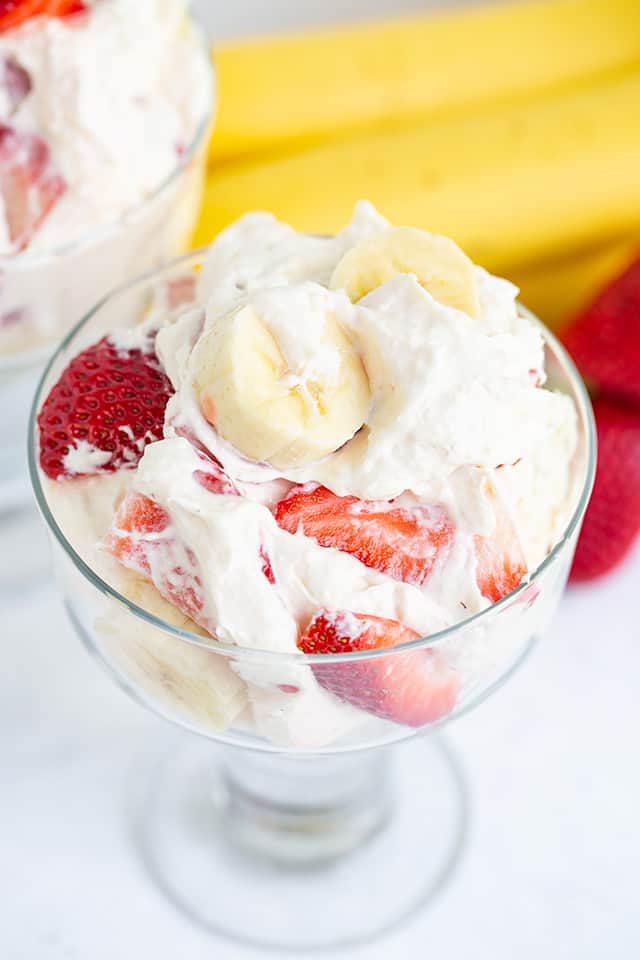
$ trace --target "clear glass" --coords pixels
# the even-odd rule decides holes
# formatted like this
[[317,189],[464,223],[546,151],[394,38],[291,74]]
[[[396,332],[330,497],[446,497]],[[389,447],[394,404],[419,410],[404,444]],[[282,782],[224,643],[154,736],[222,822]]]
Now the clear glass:
[[[211,77],[212,102],[207,114],[201,118],[191,143],[179,159],[174,170],[155,191],[112,223],[100,226],[79,241],[48,253],[32,253],[28,251],[11,258],[0,258],[0,514],[28,501],[29,487],[25,458],[25,441],[31,400],[52,347],[95,303],[97,299],[132,277],[163,263],[187,249],[199,211],[206,167],[208,133],[211,125],[214,86],[213,71]],[[209,51],[204,37],[198,33],[199,53],[210,63]]]
[[[85,645],[133,698],[180,727],[200,735],[163,758],[140,794],[137,837],[146,863],[165,893],[205,927],[251,943],[299,949],[365,941],[397,923],[438,889],[461,849],[465,826],[465,800],[457,765],[440,740],[439,728],[483,701],[521,663],[549,624],[564,588],[594,477],[595,443],[591,406],[581,379],[562,347],[543,326],[550,385],[572,396],[578,413],[579,445],[573,463],[573,511],[565,533],[538,569],[515,591],[486,610],[447,630],[392,649],[333,655],[280,654],[231,646],[180,628],[144,608],[103,580],[67,539],[53,511],[37,463],[36,411],[63,369],[78,351],[112,330],[129,326],[167,289],[193,290],[203,255],[196,252],[119,290],[96,307],[63,343],[48,365],[35,399],[30,428],[30,469],[36,497],[51,536],[56,572],[71,620]],[[345,682],[361,682],[361,669],[372,664],[393,669],[401,657],[415,669],[432,657],[456,678],[457,695],[450,712],[419,728],[399,725],[349,706],[346,718],[336,697],[331,710],[308,710],[299,692],[329,667]]]

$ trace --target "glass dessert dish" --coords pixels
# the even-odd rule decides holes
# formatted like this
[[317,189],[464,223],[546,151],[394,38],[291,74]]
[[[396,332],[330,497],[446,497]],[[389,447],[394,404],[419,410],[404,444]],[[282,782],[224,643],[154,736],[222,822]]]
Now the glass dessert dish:
[[[70,618],[80,638],[124,690],[143,705],[191,734],[152,768],[137,810],[136,838],[150,874],[172,902],[207,929],[251,944],[299,950],[367,941],[408,917],[438,890],[460,854],[466,826],[465,792],[458,766],[438,735],[445,724],[478,705],[508,678],[546,630],[562,594],[593,482],[595,454],[594,428],[588,395],[576,370],[557,340],[540,324],[550,385],[572,398],[577,414],[578,444],[571,465],[571,507],[565,531],[539,567],[506,597],[454,626],[393,647],[338,653],[281,653],[220,643],[182,618],[165,601],[151,602],[143,584],[136,596],[103,579],[68,539],[38,464],[38,410],[70,360],[104,335],[129,329],[167,289],[189,291],[200,273],[205,255],[196,252],[121,288],[98,305],[66,338],[48,364],[34,402],[29,434],[30,471],[37,502],[50,534],[56,573]],[[283,696],[294,700],[303,675],[310,672],[333,691],[365,686],[372,679],[425,665],[441,680],[440,699],[418,705],[412,725],[400,724],[346,704],[353,722],[337,735],[320,709],[305,740],[295,743],[277,735]],[[242,675],[278,692],[270,719],[275,735],[269,738],[257,735],[249,717]],[[247,590],[246,605],[251,616],[252,596]]]
[[[173,127],[169,118],[166,138],[173,146],[157,179],[144,178],[145,155],[130,156],[126,131],[122,133],[117,162],[112,159],[111,144],[103,150],[105,168],[112,164],[113,193],[101,199],[102,179],[92,185],[90,140],[96,154],[101,135],[115,137],[108,118],[101,115],[88,135],[81,122],[96,99],[102,115],[104,106],[91,74],[85,91],[74,73],[55,77],[69,98],[57,127],[70,130],[49,148],[44,135],[29,132],[29,123],[38,131],[35,117],[44,116],[49,124],[56,85],[47,76],[47,48],[53,61],[63,50],[66,36],[80,39],[69,56],[73,70],[83,79],[86,64],[72,59],[81,48],[84,12],[70,18],[39,18],[37,23],[26,22],[10,34],[0,32],[0,67],[8,65],[26,79],[10,114],[3,116],[0,102],[0,190],[11,190],[13,181],[27,185],[25,196],[39,211],[31,217],[16,200],[17,213],[8,215],[8,225],[17,236],[3,237],[0,266],[0,514],[28,500],[29,488],[24,452],[30,400],[51,349],[101,296],[135,275],[187,250],[200,202],[206,162],[206,146],[212,120],[214,81],[207,41],[195,25],[190,24],[180,42],[191,47],[195,74],[206,78],[206,92],[199,95],[193,117],[185,115],[185,142],[173,144]],[[125,51],[122,60],[135,77],[119,76],[116,110],[127,111],[126,84],[143,83],[135,71],[135,52]],[[151,129],[156,140],[166,135],[161,121],[155,119],[153,98],[130,95],[151,118],[140,121],[140,130]],[[69,182],[54,170],[52,157],[56,154],[70,165]],[[129,192],[122,168],[131,163],[138,179]],[[108,43],[99,23],[91,29],[92,43]],[[110,16],[109,5],[95,4],[87,16]],[[14,169],[21,150],[28,156],[25,169]],[[35,66],[33,77],[18,63],[24,46],[24,63]],[[58,21],[71,22],[79,26],[61,27]]]

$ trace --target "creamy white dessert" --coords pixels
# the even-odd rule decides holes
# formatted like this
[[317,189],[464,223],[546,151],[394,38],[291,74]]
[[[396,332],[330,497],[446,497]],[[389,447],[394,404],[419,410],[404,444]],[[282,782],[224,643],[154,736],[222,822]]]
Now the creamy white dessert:
[[[281,744],[303,747],[327,745],[373,717],[413,727],[433,722],[451,711],[461,688],[509,641],[503,629],[490,642],[478,635],[475,649],[424,650],[381,659],[376,667],[307,666],[296,654],[381,649],[434,633],[485,609],[525,581],[562,534],[573,508],[571,467],[576,445],[576,411],[569,397],[545,388],[543,340],[538,326],[517,311],[515,287],[474,266],[450,240],[407,228],[392,228],[369,204],[360,203],[351,224],[334,238],[305,237],[266,214],[249,214],[213,242],[188,305],[171,308],[171,290],[139,327],[118,329],[90,358],[96,369],[114,362],[142,377],[148,363],[164,399],[164,422],[145,432],[122,421],[106,446],[72,418],[61,441],[52,437],[48,418],[60,415],[56,387],[40,413],[42,467],[49,478],[46,496],[67,539],[94,570],[123,593],[153,611],[152,584],[163,612],[174,609],[178,626],[197,622],[199,631],[236,649],[215,681],[234,707],[225,717]],[[290,655],[289,660],[260,658],[260,651]],[[145,665],[154,642],[151,634],[144,642]],[[238,678],[244,685],[246,707],[237,691]],[[537,597],[524,598],[514,617]]]
[[0,354],[29,350],[66,331],[101,294],[135,273],[177,252],[188,238],[199,199],[199,177],[193,176],[194,149],[205,136],[213,95],[211,68],[204,41],[188,17],[185,0],[74,0],[67,16],[37,15],[7,29],[0,16],[0,264],[3,285],[0,294]]

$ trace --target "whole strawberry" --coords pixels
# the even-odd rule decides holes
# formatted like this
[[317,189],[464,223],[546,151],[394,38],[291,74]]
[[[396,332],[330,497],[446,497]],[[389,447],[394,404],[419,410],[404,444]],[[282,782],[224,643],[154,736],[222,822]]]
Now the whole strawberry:
[[563,335],[564,342],[584,377],[595,382],[601,391],[627,398],[640,406],[640,259],[638,259],[600,293],[589,307],[584,311],[568,326]]
[[106,337],[76,356],[67,367],[43,404],[37,419],[40,435],[40,466],[49,478],[53,480],[137,466],[146,444],[162,438],[165,408],[172,391],[170,382],[162,370],[154,353],[136,349],[121,349]]
[[640,412],[614,399],[600,397],[594,403],[598,441],[598,462],[593,496],[586,514],[571,574],[573,580],[588,580],[607,573],[621,561],[631,548],[640,530]]

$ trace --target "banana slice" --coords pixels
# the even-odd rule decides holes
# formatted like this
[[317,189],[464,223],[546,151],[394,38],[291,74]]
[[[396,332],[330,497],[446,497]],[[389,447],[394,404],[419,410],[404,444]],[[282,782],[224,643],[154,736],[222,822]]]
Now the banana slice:
[[[96,621],[95,629],[100,647],[108,661],[120,671],[131,685],[141,690],[157,705],[171,716],[209,730],[219,731],[229,728],[247,705],[247,690],[245,684],[230,666],[228,659],[211,650],[184,642],[139,619],[123,607],[112,601]],[[206,636],[201,629],[160,596],[152,584],[127,576],[125,592],[129,599],[164,620],[178,627]]]
[[[363,424],[370,408],[371,394],[368,378],[360,356],[331,309],[319,309],[320,298],[336,300],[336,296],[319,287],[309,294],[293,289],[273,291],[270,304],[266,293],[261,308],[257,301],[217,321],[198,346],[195,353],[195,384],[203,414],[223,438],[248,458],[269,463],[279,469],[294,468],[326,456],[350,440]],[[302,302],[306,295],[314,297],[311,303]]]
[[344,289],[354,303],[399,273],[414,274],[421,285],[439,302],[465,312],[475,318],[479,317],[480,311],[474,271],[472,262],[452,240],[446,237],[427,233],[416,228],[400,227],[386,230],[362,241],[346,253],[336,267],[330,282],[331,289]]

